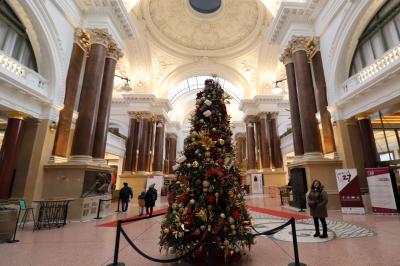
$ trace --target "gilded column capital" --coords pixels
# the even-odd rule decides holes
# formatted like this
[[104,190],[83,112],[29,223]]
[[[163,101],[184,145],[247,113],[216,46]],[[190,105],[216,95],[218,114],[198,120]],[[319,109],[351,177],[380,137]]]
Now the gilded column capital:
[[255,115],[250,115],[246,116],[244,120],[246,124],[252,123],[256,122],[257,118]]
[[131,118],[137,119],[141,120],[139,119],[150,119],[148,120],[152,119],[152,114],[149,112],[141,112],[133,111],[129,111],[128,113]]
[[123,55],[122,51],[121,50],[114,41],[110,41],[108,46],[107,53],[106,57],[108,58],[115,59],[113,60],[118,61]]
[[176,140],[177,139],[177,135],[174,133],[167,133],[166,136],[166,138],[171,139],[175,139]]
[[29,115],[25,113],[17,111],[9,110],[0,110],[0,112],[5,114],[8,118],[20,119],[24,119],[28,117],[29,117]]
[[153,119],[156,123],[160,123],[159,122],[163,124],[165,123],[165,119],[164,116],[160,115],[155,115],[154,114]]
[[289,47],[285,49],[283,53],[282,53],[280,57],[280,61],[285,65],[292,63],[293,63],[293,58],[292,51],[290,47]]
[[271,119],[277,119],[278,115],[278,112],[271,112],[269,113],[268,114],[268,118]]
[[293,54],[298,51],[307,51],[308,47],[308,42],[309,44],[310,37],[306,36],[294,36],[290,42],[289,41],[289,45],[291,49]]
[[237,133],[235,135],[235,139],[245,139],[246,135],[246,133],[242,132]]
[[99,44],[104,46],[107,48],[110,42],[111,38],[111,36],[106,29],[92,28],[94,29],[88,29],[89,34],[90,38],[90,43],[91,45],[95,44]]
[[267,119],[267,113],[265,112],[261,112],[263,113],[260,113],[257,115],[258,119]]
[[307,53],[309,60],[311,60],[315,54],[319,51],[320,51],[320,38],[318,37],[314,37],[309,41],[308,46]]
[[79,46],[87,53],[88,53],[90,46],[90,37],[88,33],[88,32],[81,28],[76,28],[74,34],[74,42]]

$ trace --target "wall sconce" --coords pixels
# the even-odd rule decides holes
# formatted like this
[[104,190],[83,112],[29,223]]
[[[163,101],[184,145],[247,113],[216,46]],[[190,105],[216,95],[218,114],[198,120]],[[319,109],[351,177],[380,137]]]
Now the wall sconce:
[[49,126],[50,131],[52,132],[56,131],[57,127],[57,123],[54,121],[53,120]]
[[275,86],[272,90],[272,93],[276,95],[277,95],[281,94],[283,90],[281,89],[283,88],[279,87],[278,83],[280,83],[288,79],[283,79],[275,81]]
[[123,86],[121,86],[120,90],[124,92],[128,92],[132,90],[132,89],[129,84],[130,83],[130,79],[129,79],[125,77],[120,76],[115,74],[114,76],[119,78],[123,80],[125,82]]

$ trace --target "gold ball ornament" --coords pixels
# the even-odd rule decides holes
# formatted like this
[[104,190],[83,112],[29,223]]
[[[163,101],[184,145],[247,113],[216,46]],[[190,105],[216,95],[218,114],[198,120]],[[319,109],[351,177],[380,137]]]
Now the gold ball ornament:
[[207,151],[203,154],[207,157],[210,157],[211,156],[211,152]]
[[202,183],[203,187],[209,187],[210,186],[210,182],[208,180],[204,180]]
[[184,232],[181,231],[178,233],[178,237],[181,238],[184,236]]
[[171,206],[173,210],[177,209],[178,205],[177,203],[173,203],[172,206]]
[[196,161],[195,160],[192,164],[192,167],[195,168],[199,167],[199,163]]
[[168,234],[169,233],[169,229],[168,228],[164,228],[164,230],[163,230],[165,234]]
[[191,163],[187,163],[186,165],[189,169],[190,168],[192,167]]
[[219,139],[218,142],[220,145],[224,145],[225,144],[225,140],[223,139]]

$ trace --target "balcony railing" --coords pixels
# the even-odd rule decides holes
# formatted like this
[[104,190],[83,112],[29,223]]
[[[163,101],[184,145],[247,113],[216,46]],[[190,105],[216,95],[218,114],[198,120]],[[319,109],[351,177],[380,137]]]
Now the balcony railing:
[[48,89],[47,80],[43,78],[40,74],[23,65],[13,58],[9,56],[2,51],[0,51],[0,72],[1,72],[10,78],[18,82],[25,87],[25,89],[31,90],[31,92],[35,94],[38,93],[44,96],[48,97],[49,95]]
[[342,89],[341,91],[342,95],[350,93],[355,91],[362,86],[368,82],[375,79],[378,76],[389,71],[400,63],[400,44],[389,50],[380,58],[376,60],[371,64],[362,69],[360,72],[352,76],[342,85]]

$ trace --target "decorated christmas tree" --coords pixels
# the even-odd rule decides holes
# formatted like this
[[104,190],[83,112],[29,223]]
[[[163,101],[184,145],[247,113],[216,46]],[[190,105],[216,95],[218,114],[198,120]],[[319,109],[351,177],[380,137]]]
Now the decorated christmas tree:
[[174,168],[177,179],[168,197],[169,209],[161,225],[160,248],[178,255],[184,254],[197,246],[200,246],[193,255],[195,259],[203,258],[209,256],[222,256],[226,260],[231,260],[239,257],[240,251],[254,243],[254,238],[251,233],[251,222],[249,214],[245,207],[244,192],[242,184],[242,175],[239,167],[236,163],[234,148],[231,141],[232,133],[230,127],[230,121],[225,104],[229,97],[223,90],[216,79],[207,79],[205,83],[205,88],[197,94],[196,103],[196,108],[191,118],[191,126],[190,135],[184,140],[184,149]]

